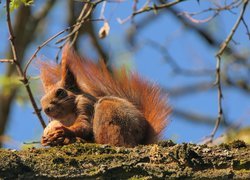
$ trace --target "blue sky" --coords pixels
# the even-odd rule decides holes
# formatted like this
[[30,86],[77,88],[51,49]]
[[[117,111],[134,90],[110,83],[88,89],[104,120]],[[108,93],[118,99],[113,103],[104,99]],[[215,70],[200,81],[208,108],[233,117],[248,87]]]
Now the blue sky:
[[[131,48],[126,42],[126,31],[131,25],[130,21],[124,24],[119,24],[116,18],[126,18],[132,11],[130,0],[120,4],[112,3],[108,3],[105,11],[105,15],[111,27],[110,35],[102,41],[105,48],[115,64],[119,64],[122,62],[132,64],[132,68],[151,81],[155,82],[166,88],[173,87],[178,87],[199,82],[210,82],[215,80],[215,75],[209,76],[189,77],[173,73],[170,67],[166,62],[161,53],[146,44],[145,41],[152,40],[157,42],[166,48],[168,52],[181,67],[187,69],[209,69],[214,70],[216,62],[214,56],[217,50],[208,46],[196,35],[194,31],[185,29],[171,14],[167,12],[163,14],[146,28],[139,32],[137,36],[137,42],[140,45],[136,51],[132,52]],[[42,132],[42,128],[29,103],[22,105],[15,103],[8,126],[6,133],[12,140],[6,143],[4,147],[13,148],[20,148],[23,142],[26,142],[39,140]],[[169,97],[169,101],[173,108],[183,109],[186,111],[195,112],[213,117],[217,117],[217,91],[208,90],[197,94],[196,93],[179,97]],[[164,137],[168,139],[172,139],[178,142],[192,142],[196,143],[200,141],[212,131],[213,127],[202,124],[190,122],[174,116],[170,116],[170,122],[164,133]],[[223,87],[223,106],[227,119],[237,121],[243,119],[242,126],[250,125],[250,106],[249,95],[237,89],[228,89]],[[62,9],[66,9],[66,5],[65,1],[60,1],[49,16],[46,26],[46,32],[41,35],[29,48],[25,57],[29,58],[38,46],[45,40],[66,27],[65,22],[65,18],[66,14],[62,14]],[[220,16],[208,23],[200,24],[201,27],[210,29],[216,36],[220,40],[224,40],[230,31],[237,17],[233,14],[229,12],[222,12]],[[8,43],[8,35],[6,25],[3,3],[0,6],[0,58],[4,58]],[[191,12],[196,12],[211,5],[208,1],[202,1],[199,6],[195,1],[189,1],[176,6],[180,10]],[[245,28],[241,25],[237,31],[234,38],[239,44],[236,49],[249,49],[250,45]],[[38,55],[44,59],[54,59],[56,55],[56,49],[51,46],[46,46]],[[80,41],[84,53],[90,57],[97,58],[87,38],[82,38]],[[37,75],[37,71],[32,64],[29,73],[32,76]],[[196,17],[198,19],[203,19],[208,17],[212,14],[207,13]],[[0,63],[0,74],[4,73],[5,65]],[[146,15],[140,15],[135,17],[135,21],[142,19]],[[43,95],[35,92],[37,101]],[[223,133],[223,128],[219,128],[217,136]],[[96,8],[96,16],[99,17],[100,8]],[[248,8],[245,17],[249,17],[250,13]],[[103,23],[97,22],[96,26],[101,27]],[[39,6],[35,3],[33,8],[37,9]],[[235,10],[237,14],[238,9]]]

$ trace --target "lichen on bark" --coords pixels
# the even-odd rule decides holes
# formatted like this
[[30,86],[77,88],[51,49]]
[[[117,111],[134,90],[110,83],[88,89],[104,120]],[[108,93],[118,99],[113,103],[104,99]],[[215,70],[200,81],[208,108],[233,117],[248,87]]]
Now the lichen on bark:
[[69,178],[94,179],[98,178],[133,179],[154,179],[177,178],[222,178],[226,179],[231,178],[250,178],[250,146],[241,141],[236,141],[230,144],[225,144],[218,146],[214,146],[210,147],[206,145],[185,144],[175,144],[170,141],[164,141],[157,144],[144,146],[138,146],[134,148],[113,147],[106,145],[75,143],[70,145],[47,148],[33,149],[17,151],[2,149],[0,151],[0,178],[9,179],[17,178],[21,179],[34,178]]

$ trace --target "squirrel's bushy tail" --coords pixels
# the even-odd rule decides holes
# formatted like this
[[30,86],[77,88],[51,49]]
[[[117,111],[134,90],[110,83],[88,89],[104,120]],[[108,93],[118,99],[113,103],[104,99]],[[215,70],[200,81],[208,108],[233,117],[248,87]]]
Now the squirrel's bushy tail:
[[156,85],[149,82],[141,78],[135,73],[129,73],[123,68],[114,71],[110,73],[103,62],[96,63],[82,58],[75,54],[76,53],[67,46],[64,49],[62,57],[62,67],[68,67],[72,72],[76,78],[79,87],[84,91],[91,94],[96,97],[110,96],[114,96],[126,99],[135,105],[144,115],[144,116],[152,128],[148,133],[146,141],[147,143],[151,143],[157,140],[162,131],[166,127],[167,123],[167,118],[170,113],[170,108],[167,103],[167,98],[166,94],[162,93],[160,88]]

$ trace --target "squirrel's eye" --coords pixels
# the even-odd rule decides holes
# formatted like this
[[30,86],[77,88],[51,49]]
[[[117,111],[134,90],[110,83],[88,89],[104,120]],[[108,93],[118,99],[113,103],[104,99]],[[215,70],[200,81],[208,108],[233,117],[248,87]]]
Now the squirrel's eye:
[[57,98],[62,98],[67,97],[67,92],[63,89],[59,88],[58,90],[57,88],[56,95]]

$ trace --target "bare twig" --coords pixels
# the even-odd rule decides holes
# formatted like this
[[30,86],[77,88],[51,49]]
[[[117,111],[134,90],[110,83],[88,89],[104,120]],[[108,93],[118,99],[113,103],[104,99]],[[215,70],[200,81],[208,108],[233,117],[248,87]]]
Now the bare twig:
[[39,141],[33,141],[29,142],[23,142],[24,145],[28,145],[37,144],[41,144],[41,142]]
[[218,115],[217,120],[215,124],[215,126],[212,132],[209,137],[208,142],[212,142],[216,132],[217,131],[221,121],[223,117],[222,99],[223,97],[221,85],[221,74],[220,76],[221,70],[221,57],[228,45],[236,31],[241,21],[242,21],[245,10],[249,1],[248,0],[244,0],[243,6],[240,14],[236,22],[231,30],[229,34],[225,40],[222,44],[221,47],[216,55],[217,62],[216,67],[216,80],[215,85],[217,85],[218,93]]
[[223,117],[222,99],[223,97],[221,83],[221,75],[220,77],[221,69],[221,57],[219,56],[217,56],[216,73],[216,80],[215,85],[217,85],[218,93],[218,116],[216,121],[215,126],[211,134],[210,133],[210,138],[209,142],[213,142],[212,141],[217,130]]
[[237,20],[230,33],[224,42],[223,42],[221,47],[219,51],[216,55],[217,56],[221,56],[224,52],[225,50],[232,38],[239,25],[242,20],[243,16],[245,12],[245,10],[249,1],[250,0],[244,0],[244,3],[240,14]]
[[[199,12],[192,12],[194,13],[186,12],[182,12],[177,15],[183,15],[192,22],[195,23],[204,23],[209,21],[216,17],[222,11],[233,11],[231,10],[237,8],[242,4],[242,0],[236,0],[238,1],[234,1],[229,4],[227,4],[223,6],[221,6],[215,2],[214,1],[214,5],[217,7],[211,7],[207,9],[205,9]],[[213,15],[207,18],[202,20],[198,20],[194,18],[193,17],[193,16],[198,15],[204,13],[210,12],[213,11]]]
[[183,15],[192,22],[198,24],[202,23],[206,23],[210,21],[216,17],[219,13],[220,12],[216,12],[211,16],[205,19],[199,20],[192,17],[193,16],[189,14],[191,13],[186,12],[182,12],[181,15]]
[[70,37],[76,33],[77,35],[78,33],[78,32],[82,25],[85,21],[83,20],[82,19],[85,12],[88,6],[88,4],[85,4],[83,7],[83,8],[80,14],[74,27],[74,28],[71,33],[70,33],[64,37],[60,39],[55,43],[58,44],[66,40]]
[[31,102],[31,103],[42,126],[44,129],[46,126],[46,125],[42,117],[38,107],[36,103],[30,87],[29,85],[29,81],[23,71],[19,62],[18,62],[16,49],[15,44],[15,37],[13,31],[12,25],[11,22],[10,14],[10,10],[9,3],[10,5],[10,0],[6,0],[6,8],[7,18],[7,22],[9,33],[9,38],[12,51],[13,55],[13,62],[15,65],[18,73],[21,78],[22,76],[22,78],[21,82],[23,83],[25,87]]
[[245,20],[242,16],[242,21],[246,29],[248,37],[249,37],[249,41],[250,39],[250,33],[249,28],[246,22],[245,21]]
[[[24,71],[25,76],[27,74],[27,70],[32,61],[35,59],[39,51],[50,42],[62,34],[69,31],[71,29],[78,25],[79,24],[75,24],[71,26],[66,28],[67,29],[62,30],[51,37],[45,41],[40,45],[38,46],[36,50],[30,58],[25,66]],[[103,21],[103,19],[88,19],[84,22],[89,21]],[[58,54],[60,52],[65,44],[65,42],[63,45],[59,46],[59,50]],[[59,56],[57,53],[56,59],[58,59],[58,55]]]
[[185,0],[176,0],[165,4],[158,5],[158,6],[154,4],[153,6],[148,6],[148,3],[145,4],[142,8],[137,11],[135,11],[131,14],[133,15],[131,15],[126,18],[122,20],[119,18],[117,19],[119,23],[123,24],[124,23],[128,21],[128,20],[133,18],[135,16],[139,14],[141,14],[145,12],[154,11],[156,11],[162,9],[168,8],[177,4],[181,2],[187,1]]
[[101,9],[100,15],[100,19],[105,19],[105,16],[104,15],[107,2],[108,1],[104,1],[104,2]]
[[[186,28],[191,29],[199,35],[206,43],[214,48],[218,48],[219,45],[220,47],[221,42],[206,29],[202,28],[201,28],[195,24],[190,22],[190,21],[182,16],[179,16],[180,12],[172,7],[168,9],[168,13],[169,12],[181,22]],[[237,59],[237,62],[246,62],[247,60],[247,58],[236,52],[236,50],[230,47],[228,47],[225,49],[225,53],[231,55],[229,56],[233,59]]]
[[158,10],[170,7],[175,5],[181,2],[185,1],[187,0],[175,0],[175,1],[164,4],[162,4],[157,6],[155,5],[151,7],[150,6],[146,7],[144,7],[144,8],[133,13],[132,16],[134,16],[145,12]]
[[14,63],[14,60],[12,59],[0,59],[0,62],[3,63]]
[[74,29],[69,34],[62,38],[57,41],[56,44],[58,44],[64,41],[68,41],[69,38],[74,35],[74,36],[71,42],[71,45],[74,44],[75,41],[78,35],[78,33],[84,22],[85,24],[86,20],[88,20],[89,17],[93,10],[96,6],[98,4],[104,1],[105,0],[99,0],[91,3],[90,1],[86,2],[86,4],[84,5],[82,10],[74,26]]
[[60,35],[68,31],[75,26],[70,26],[72,27],[67,27],[67,28],[59,32],[51,37],[45,41],[40,45],[39,45],[34,53],[28,61],[26,65],[25,64],[24,73],[26,77],[27,70],[30,64],[34,59],[37,55],[37,54],[41,49],[42,48],[46,45],[51,41],[53,40]]
[[[134,1],[132,7],[133,12],[134,14],[137,10],[138,0],[132,0]],[[131,17],[131,22],[134,26],[135,25],[134,22],[134,17],[135,16]]]

